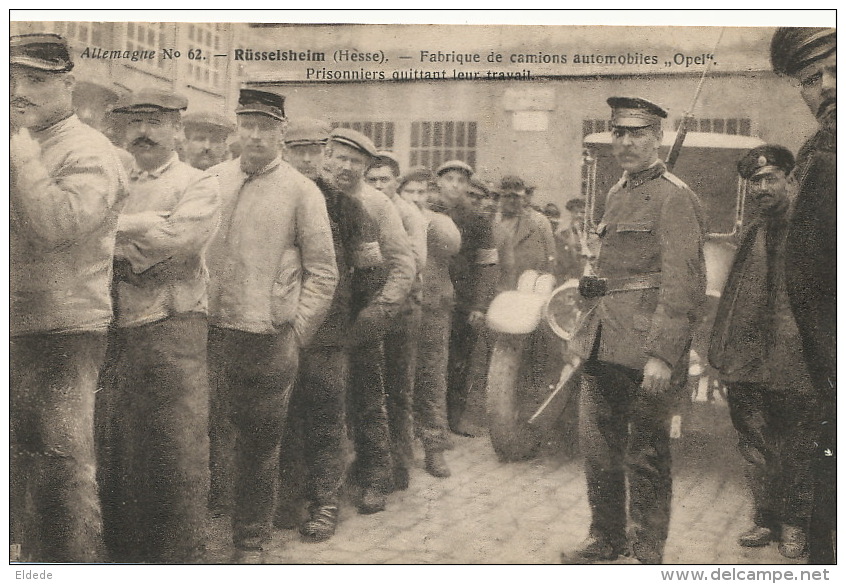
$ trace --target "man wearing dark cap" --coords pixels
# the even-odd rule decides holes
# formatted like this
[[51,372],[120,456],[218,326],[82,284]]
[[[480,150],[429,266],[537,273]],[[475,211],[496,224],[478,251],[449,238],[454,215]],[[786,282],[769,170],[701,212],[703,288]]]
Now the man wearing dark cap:
[[207,277],[204,252],[218,225],[220,202],[217,180],[178,160],[175,147],[182,128],[181,113],[187,106],[186,98],[169,90],[144,89],[126,98],[113,112],[123,118],[127,148],[136,163],[130,174],[130,194],[119,218],[115,252],[116,344],[122,348],[104,392],[110,392],[106,426],[107,455],[101,462],[104,532],[110,560],[121,562],[187,563],[201,560],[205,542],[206,499],[208,495],[208,458]]
[[455,293],[455,310],[453,315],[449,359],[449,375],[447,399],[449,428],[454,432],[463,435],[475,435],[479,430],[466,424],[462,420],[467,401],[468,384],[472,382],[469,377],[475,345],[480,328],[484,325],[485,312],[494,295],[498,273],[497,266],[499,258],[494,232],[494,215],[480,211],[466,195],[474,170],[465,162],[458,160],[444,162],[436,171],[440,194],[440,199],[461,233],[461,251],[453,257],[451,269]]
[[583,252],[586,248],[586,240],[584,232],[585,200],[581,198],[574,198],[567,202],[565,208],[570,216],[570,224],[567,228],[556,231],[555,236],[557,256],[556,271],[558,282],[562,283],[573,278],[578,279],[584,275],[586,256]]
[[754,504],[754,526],[738,538],[740,545],[754,548],[778,540],[780,553],[789,558],[798,558],[805,553],[812,502],[811,464],[820,405],[805,363],[800,336],[790,308],[785,281],[784,251],[791,198],[794,194],[793,155],[782,146],[766,145],[751,149],[738,164],[738,173],[748,181],[750,195],[758,205],[760,215],[746,226],[721,298],[713,328],[709,360],[726,383],[731,417],[738,434],[740,451],[749,464],[747,473]]
[[668,532],[672,489],[670,450],[670,407],[684,383],[693,327],[705,297],[705,273],[702,246],[703,230],[698,199],[686,185],[668,171],[658,155],[663,133],[660,121],[668,116],[662,108],[642,98],[614,97],[607,100],[612,109],[612,152],[624,172],[620,181],[609,191],[605,213],[597,229],[601,248],[595,267],[597,275],[581,279],[580,292],[595,302],[578,327],[568,347],[571,354],[584,362],[580,402],[580,447],[585,456],[585,468],[592,519],[588,538],[577,550],[561,554],[564,563],[588,563],[625,556],[642,563],[661,563]]
[[404,229],[399,212],[388,197],[364,182],[364,172],[378,152],[368,137],[352,129],[336,128],[330,136],[327,160],[327,177],[332,186],[344,196],[360,200],[377,225],[379,247],[383,261],[370,269],[359,269],[354,273],[352,304],[355,321],[347,336],[350,343],[350,372],[347,401],[348,407],[348,422],[352,429],[356,455],[351,477],[362,489],[357,505],[359,512],[367,514],[381,511],[385,508],[386,494],[394,484],[391,449],[391,436],[387,417],[384,378],[385,369],[383,339],[391,323],[398,315],[411,289],[416,273],[412,245]]
[[57,34],[18,35],[10,38],[10,258],[10,502],[11,542],[18,560],[40,562],[94,562],[102,560],[102,523],[96,483],[93,427],[94,397],[106,347],[106,331],[112,318],[110,289],[113,255],[119,210],[127,194],[127,180],[116,150],[105,136],[81,122],[74,114],[72,100],[74,81],[67,42]]
[[[365,180],[372,186],[387,196],[395,206],[401,218],[404,229],[410,240],[415,262],[415,277],[411,292],[406,299],[397,318],[392,321],[384,339],[385,361],[385,387],[394,469],[394,489],[403,490],[409,485],[409,469],[413,460],[412,404],[420,327],[422,292],[422,275],[427,259],[427,229],[426,222],[419,208],[399,195],[400,162],[392,152],[380,152],[373,160],[365,174]],[[426,469],[437,477],[447,474],[441,452],[427,452]]]
[[[316,542],[326,540],[334,534],[338,520],[339,492],[345,469],[343,442],[345,434],[344,415],[348,372],[347,336],[352,325],[351,288],[354,270],[373,268],[381,262],[376,224],[359,200],[344,195],[332,187],[322,174],[325,150],[331,130],[327,124],[318,120],[302,118],[291,122],[285,132],[285,158],[299,171],[316,182],[325,199],[330,222],[339,274],[339,280],[328,315],[309,345],[301,349],[299,371],[292,395],[281,448],[279,497],[274,524],[283,529],[298,528],[306,541]],[[303,506],[308,501],[308,517],[303,521]]]
[[[328,312],[338,279],[332,235],[324,198],[313,183],[280,158],[284,119],[284,97],[272,91],[243,88],[236,111],[242,156],[209,169],[219,179],[223,203],[221,225],[206,254],[210,275],[209,301],[211,322],[208,341],[212,384],[212,424],[227,415],[235,429],[235,461],[233,535],[237,561],[252,561],[270,540],[282,433],[292,386],[297,372],[299,348],[308,344]],[[225,447],[213,426],[210,437],[213,449]]]
[[789,223],[785,255],[788,294],[801,337],[809,371],[823,404],[820,419],[819,447],[814,459],[815,500],[809,543],[809,563],[835,563],[833,536],[836,526],[836,273],[835,266],[836,251],[836,28],[778,28],[772,39],[771,58],[774,71],[798,81],[802,98],[819,123],[819,130],[799,150],[794,173],[798,182],[798,194]]
[[224,116],[213,112],[203,111],[185,114],[182,119],[185,140],[182,145],[181,153],[184,161],[196,169],[205,170],[228,159],[227,139],[233,132],[236,126]]

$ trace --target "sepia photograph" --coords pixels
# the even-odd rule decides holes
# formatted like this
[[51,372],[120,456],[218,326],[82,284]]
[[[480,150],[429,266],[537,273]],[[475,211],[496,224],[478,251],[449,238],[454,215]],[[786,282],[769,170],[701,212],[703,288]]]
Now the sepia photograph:
[[[78,577],[67,564],[84,564],[92,579],[124,577],[90,564],[159,565],[184,576],[218,565],[457,565],[569,565],[564,577],[632,577],[636,583],[687,580],[831,580],[836,572],[836,222],[836,11],[176,11],[11,11],[9,26],[9,570],[14,579]],[[674,565],[650,571],[608,565]]]

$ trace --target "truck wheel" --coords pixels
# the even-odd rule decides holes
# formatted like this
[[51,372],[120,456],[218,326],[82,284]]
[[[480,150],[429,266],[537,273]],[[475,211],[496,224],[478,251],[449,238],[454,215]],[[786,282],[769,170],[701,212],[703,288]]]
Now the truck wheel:
[[526,422],[534,411],[534,400],[529,398],[526,386],[531,377],[531,364],[526,364],[526,349],[529,339],[528,335],[502,335],[496,340],[491,356],[488,374],[487,399],[488,424],[492,445],[500,460],[506,462],[528,459],[535,455],[541,443],[540,437],[535,429]]

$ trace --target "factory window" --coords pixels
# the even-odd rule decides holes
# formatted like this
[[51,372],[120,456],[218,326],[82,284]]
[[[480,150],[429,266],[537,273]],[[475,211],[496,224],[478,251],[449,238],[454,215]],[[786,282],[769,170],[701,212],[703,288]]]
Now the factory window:
[[421,166],[432,169],[436,168],[446,161],[458,159],[463,161],[475,168],[476,162],[477,130],[477,123],[469,121],[428,121],[424,122],[412,122],[411,131],[410,167]]
[[216,89],[222,89],[224,78],[224,72],[225,58],[213,56],[221,53],[226,28],[220,24],[206,23],[186,24],[188,31],[188,42],[185,50],[188,57],[188,73],[190,82],[205,88]]
[[125,46],[127,51],[152,51],[156,56],[151,59],[141,59],[124,63],[127,65],[168,77],[172,77],[175,59],[165,59],[163,49],[174,48],[175,29],[173,24],[126,22],[124,30]]
[[583,137],[584,137],[590,134],[606,132],[610,131],[610,119],[585,119],[583,122]]
[[[691,118],[687,131],[749,136],[752,136],[752,122],[750,118]],[[675,121],[675,129],[678,130],[682,119]]]
[[393,150],[394,146],[395,126],[393,122],[363,121],[356,121],[352,122],[336,122],[332,124],[332,129],[340,127],[352,129],[362,133],[370,138],[378,150]]

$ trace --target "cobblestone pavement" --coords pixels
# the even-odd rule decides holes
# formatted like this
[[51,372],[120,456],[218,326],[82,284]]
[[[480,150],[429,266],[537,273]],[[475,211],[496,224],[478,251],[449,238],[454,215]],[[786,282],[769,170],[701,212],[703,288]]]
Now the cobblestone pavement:
[[[487,437],[454,437],[456,447],[445,455],[453,474],[448,479],[437,479],[423,471],[420,453],[408,490],[390,495],[385,512],[360,516],[347,500],[342,504],[337,535],[323,543],[302,542],[296,530],[276,530],[271,546],[260,559],[265,563],[417,564],[558,563],[561,550],[577,545],[587,534],[589,515],[584,478],[580,461],[552,446],[535,460],[505,464],[498,461]],[[738,535],[749,527],[750,501],[744,482],[743,469],[725,404],[698,404],[685,421],[683,435],[673,443],[675,481],[671,527],[664,557],[667,564],[772,564],[795,563],[780,556],[774,544],[758,549],[742,548],[735,543]],[[212,520],[210,562],[232,563],[227,518]]]

